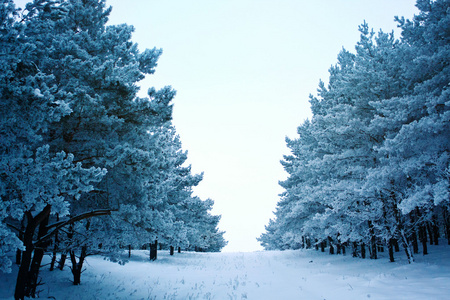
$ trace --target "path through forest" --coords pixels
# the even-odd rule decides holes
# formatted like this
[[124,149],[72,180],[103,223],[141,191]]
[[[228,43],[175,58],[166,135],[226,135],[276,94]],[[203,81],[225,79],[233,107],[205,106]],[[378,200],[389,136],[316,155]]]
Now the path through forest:
[[[45,284],[41,287],[40,298],[67,299],[251,299],[329,299],[446,299],[450,293],[450,259],[449,246],[432,246],[429,256],[417,256],[416,263],[409,265],[399,252],[399,262],[389,263],[386,257],[376,260],[365,260],[344,256],[329,255],[312,250],[255,252],[249,253],[183,253],[172,256],[165,252],[159,252],[158,260],[154,262],[148,261],[148,251],[134,251],[130,261],[124,265],[110,262],[100,257],[88,257],[86,270],[82,275],[82,286],[73,286],[70,282],[70,270],[48,272],[46,268],[42,273]],[[12,299],[14,275],[0,274],[0,299]]]

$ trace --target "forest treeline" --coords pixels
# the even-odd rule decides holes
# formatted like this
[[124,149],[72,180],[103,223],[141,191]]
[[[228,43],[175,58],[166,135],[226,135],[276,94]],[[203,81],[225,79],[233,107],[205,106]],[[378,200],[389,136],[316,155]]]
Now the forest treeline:
[[391,261],[395,261],[394,252],[402,247],[409,261],[413,262],[415,253],[427,253],[427,243],[437,244],[440,238],[446,238],[450,246],[450,166],[450,0],[418,0],[416,5],[420,12],[413,19],[395,18],[401,32],[401,39],[395,39],[393,33],[375,32],[365,23],[359,27],[360,37],[353,53],[344,49],[339,53],[336,64],[329,69],[329,84],[320,83],[317,96],[310,96],[312,118],[303,122],[298,128],[299,137],[285,140],[292,154],[285,156],[281,162],[289,177],[280,183],[284,190],[276,207],[275,216],[258,239],[265,249],[292,249],[316,247],[333,253],[352,252],[354,256],[366,257],[377,258],[377,251],[387,249]]
[[116,262],[123,249],[139,249],[151,245],[151,258],[155,260],[157,248],[204,251],[218,251],[226,245],[222,232],[217,229],[220,216],[210,214],[214,201],[198,199],[191,191],[202,179],[202,174],[192,174],[190,167],[185,164],[187,156],[171,123],[174,91],[170,86],[157,90],[150,88],[146,98],[138,97],[138,82],[146,76],[154,73],[161,49],[147,49],[141,52],[131,38],[134,27],[125,24],[111,26],[106,24],[111,8],[106,8],[104,0],[34,0],[23,9],[16,8],[13,0],[1,0],[0,5],[0,190],[0,269],[4,272],[11,272],[10,252],[16,252],[16,262],[20,265],[16,285],[15,298],[34,297],[40,283],[39,272],[43,255],[51,252],[53,256],[51,268],[63,267],[66,257],[70,258],[75,284],[79,283],[84,260],[88,254],[101,254]]

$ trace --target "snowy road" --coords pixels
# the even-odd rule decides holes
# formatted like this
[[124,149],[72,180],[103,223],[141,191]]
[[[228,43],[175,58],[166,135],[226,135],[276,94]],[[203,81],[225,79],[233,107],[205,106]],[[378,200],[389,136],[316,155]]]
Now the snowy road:
[[[321,300],[346,299],[449,299],[450,291],[450,260],[446,250],[450,246],[441,246],[431,251],[431,255],[426,257],[418,256],[416,264],[408,265],[404,260],[394,263],[388,263],[386,258],[375,260],[354,259],[349,256],[332,256],[314,251],[300,251],[237,253],[186,253],[176,254],[172,257],[161,251],[156,262],[149,262],[146,251],[134,251],[130,262],[123,266],[106,261],[99,257],[89,257],[86,270],[82,275],[82,286],[72,286],[70,282],[70,270],[49,272],[45,270],[42,273],[45,283],[40,294],[41,298],[53,297],[57,299],[240,299],[313,299]],[[12,295],[12,288],[4,286],[14,281],[13,276],[0,275],[2,279],[0,296]]]

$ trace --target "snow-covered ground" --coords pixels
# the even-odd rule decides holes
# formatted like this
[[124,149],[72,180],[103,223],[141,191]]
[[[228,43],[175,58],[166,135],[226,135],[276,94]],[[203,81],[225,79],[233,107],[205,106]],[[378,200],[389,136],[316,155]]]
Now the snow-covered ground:
[[[148,259],[148,251],[133,251],[131,261],[124,265],[119,265],[95,256],[88,257],[85,271],[82,275],[82,285],[74,286],[70,283],[71,275],[69,268],[50,272],[47,265],[41,272],[44,284],[41,288],[40,298],[61,299],[245,299],[303,299],[307,300],[362,299],[450,299],[450,246],[429,246],[430,254],[426,256],[416,255],[416,263],[408,265],[402,253],[396,253],[398,261],[390,264],[384,253],[382,259],[374,260],[353,259],[350,255],[344,256],[330,255],[312,250],[251,252],[247,253],[183,253],[170,256],[165,252],[159,251],[157,261],[151,263]],[[13,299],[14,286],[17,267],[14,265],[14,273],[7,275],[0,273],[0,299]]]

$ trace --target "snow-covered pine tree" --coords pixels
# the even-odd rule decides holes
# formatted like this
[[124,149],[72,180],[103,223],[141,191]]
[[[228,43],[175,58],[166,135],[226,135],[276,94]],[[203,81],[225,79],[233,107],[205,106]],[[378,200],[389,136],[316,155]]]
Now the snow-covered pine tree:
[[315,105],[323,103],[326,107],[323,114],[314,114],[320,129],[316,133],[317,139],[328,142],[330,150],[321,162],[327,171],[329,180],[324,186],[329,192],[322,201],[327,204],[326,213],[316,216],[313,222],[314,226],[323,228],[324,234],[323,238],[328,237],[331,243],[335,238],[338,243],[359,242],[362,248],[361,256],[364,256],[365,244],[370,245],[369,249],[372,258],[376,258],[376,245],[382,237],[383,225],[380,224],[383,206],[379,198],[379,193],[365,190],[367,172],[376,166],[380,158],[376,150],[384,141],[384,130],[373,130],[372,121],[378,116],[374,106],[381,101],[398,96],[404,91],[400,77],[396,71],[399,62],[395,60],[395,50],[397,44],[392,35],[380,32],[376,35],[365,23],[360,26],[361,37],[355,48],[356,52],[354,56],[343,51],[338,58],[338,66],[330,70],[330,81],[328,90],[320,89],[321,99],[312,102],[313,112]]
[[[6,119],[0,126],[6,138],[2,142],[1,172],[2,176],[2,222],[6,217],[21,220],[24,211],[31,225],[29,232],[42,228],[39,234],[46,236],[40,245],[43,251],[48,238],[63,226],[70,225],[68,235],[59,235],[60,250],[68,249],[72,255],[74,276],[78,276],[83,262],[75,260],[76,251],[81,251],[83,259],[90,249],[112,252],[121,247],[160,235],[179,241],[186,240],[184,220],[176,220],[177,204],[190,194],[185,192],[202,179],[200,175],[191,175],[188,168],[180,166],[186,160],[179,143],[168,126],[172,110],[170,102],[176,93],[170,87],[148,91],[148,98],[137,98],[137,82],[147,74],[152,74],[161,51],[156,49],[140,52],[131,39],[133,28],[127,25],[106,26],[109,10],[105,6],[105,1],[87,0],[46,1],[40,0],[28,4],[18,17],[11,0],[2,2],[2,29],[7,34],[0,36],[5,54],[0,62],[2,70],[1,78],[2,114]],[[4,250],[21,245],[2,224],[2,234],[7,242]],[[32,294],[29,283],[20,283],[17,288],[16,299]],[[85,219],[94,215],[84,211],[96,209],[113,214],[105,218]],[[38,226],[42,222],[46,223],[51,213],[57,213],[61,220],[54,224]],[[151,203],[163,203],[160,210],[152,210]],[[33,264],[37,270],[41,262],[37,260]],[[37,271],[33,276],[33,282],[37,281]],[[84,233],[84,240],[75,233]]]
[[[2,35],[0,37],[2,52],[0,59],[0,79],[1,115],[0,130],[2,137],[0,145],[1,203],[1,229],[6,243],[2,243],[1,253],[2,270],[7,271],[9,262],[4,256],[12,244],[23,251],[18,258],[22,260],[19,270],[15,297],[21,299],[26,295],[33,295],[36,287],[38,271],[45,246],[48,241],[45,237],[48,230],[47,223],[51,213],[67,214],[69,205],[68,198],[78,198],[82,193],[92,190],[91,183],[100,179],[105,174],[102,169],[93,167],[88,169],[83,168],[80,163],[76,163],[72,154],[60,150],[52,152],[44,140],[53,122],[59,121],[61,117],[70,113],[70,109],[55,93],[56,88],[53,84],[54,76],[46,73],[36,64],[40,57],[36,50],[39,46],[36,36],[30,37],[27,33],[27,25],[33,18],[33,14],[21,14],[21,21],[12,1],[3,1],[0,5]],[[5,227],[5,223],[19,231],[20,244]],[[23,218],[23,228],[18,225]],[[44,20],[40,25],[45,26]],[[37,239],[33,236],[37,233]]]
[[301,242],[299,235],[316,242],[328,241],[331,245],[351,242],[376,242],[373,224],[379,208],[373,195],[365,195],[361,191],[368,168],[373,167],[377,159],[374,147],[381,145],[382,137],[379,133],[372,132],[370,126],[376,110],[370,104],[393,94],[397,90],[386,86],[395,86],[396,80],[385,71],[391,67],[386,60],[382,63],[386,53],[394,47],[393,37],[381,32],[377,36],[369,31],[367,23],[360,27],[361,39],[356,48],[356,55],[344,50],[338,55],[338,64],[330,68],[330,81],[327,89],[322,82],[319,86],[319,97],[311,97],[311,105],[313,113],[313,119],[304,123],[298,130],[300,137],[296,140],[287,140],[293,156],[285,157],[283,164],[290,177],[280,184],[286,189],[277,211],[278,215],[284,209],[283,222],[291,224],[282,226],[286,231],[294,224],[301,224],[300,228],[293,227],[289,236],[298,236],[292,246]]
[[317,171],[310,163],[320,158],[323,154],[318,151],[319,147],[319,143],[313,133],[314,127],[313,123],[307,120],[297,130],[300,136],[297,140],[286,139],[287,146],[291,149],[292,154],[284,157],[284,161],[281,162],[285,170],[290,175],[287,179],[279,184],[286,190],[281,195],[281,199],[278,204],[275,213],[276,219],[269,224],[271,230],[260,236],[259,240],[265,243],[267,249],[294,249],[299,248],[305,239],[307,244],[315,243],[315,237],[303,231],[305,225],[316,213],[322,213],[326,209],[314,196],[315,192],[320,192],[320,175]]
[[[448,231],[448,196],[449,192],[448,159],[449,136],[448,117],[448,16],[449,1],[424,1],[416,2],[421,12],[412,22],[399,19],[402,30],[402,41],[395,41],[391,35],[380,33],[376,37],[364,23],[360,28],[361,36],[354,55],[342,50],[338,58],[338,66],[330,68],[330,82],[327,90],[321,83],[318,97],[311,97],[313,118],[299,127],[299,139],[287,142],[293,155],[285,157],[283,164],[290,177],[280,184],[286,189],[277,207],[276,216],[260,239],[266,248],[275,246],[279,248],[294,247],[300,242],[299,235],[310,235],[316,242],[327,241],[371,243],[371,255],[375,257],[375,242],[384,241],[392,248],[397,240],[401,242],[409,259],[413,260],[408,241],[415,239],[417,229],[424,240],[427,234],[436,242],[439,232],[438,223],[443,223]],[[286,236],[287,246],[271,238]]]
[[450,3],[446,1],[417,1],[417,6],[420,10],[420,14],[414,17],[413,21],[398,19],[402,32],[402,42],[398,50],[398,55],[401,59],[402,64],[399,71],[409,91],[401,97],[386,101],[378,106],[379,116],[377,122],[380,127],[390,127],[385,143],[379,150],[382,159],[378,167],[370,171],[370,184],[375,183],[380,191],[389,191],[384,198],[395,197],[398,214],[407,217],[402,236],[404,240],[409,239],[415,241],[418,235],[423,245],[423,253],[426,254],[427,228],[432,228],[428,234],[432,242],[438,243],[439,227],[444,227],[448,239],[449,235],[448,202],[449,196],[449,138],[450,134],[449,119],[449,67],[447,62],[449,58],[449,11]]
[[[19,146],[16,150],[12,146],[17,144],[17,134],[25,135],[22,139],[27,143],[29,139],[38,139],[33,130],[29,129],[22,133],[21,130],[15,130],[19,124],[24,127],[32,125],[19,120],[18,121],[13,112],[22,110],[12,98],[6,96],[7,92],[6,88],[9,84],[11,92],[16,89],[11,82],[14,77],[14,70],[20,61],[16,56],[17,51],[22,50],[17,37],[21,32],[22,28],[18,27],[14,19],[19,15],[12,0],[10,1],[3,1],[0,6],[0,31],[1,29],[0,42],[1,53],[0,60],[0,94],[1,100],[0,113],[2,117],[0,124],[1,141],[0,146],[0,172],[1,176],[0,187],[0,195],[1,199],[0,204],[0,239],[3,241],[0,253],[0,270],[3,272],[10,272],[11,260],[5,255],[11,251],[19,248],[23,249],[23,244],[13,232],[9,229],[4,221],[20,200],[18,197],[8,196],[9,193],[15,193],[19,196],[20,191],[12,191],[12,187],[17,186],[17,182],[21,181],[20,175],[13,171],[18,170],[26,163],[27,158],[25,154],[31,152],[21,148],[26,145]],[[16,214],[20,219],[24,213],[19,209]]]
[[[42,134],[42,142],[50,145],[50,153],[58,153],[62,150],[75,155],[74,164],[92,167],[101,165],[108,168],[114,160],[104,155],[117,144],[117,139],[138,128],[142,132],[146,132],[145,128],[134,127],[126,129],[128,123],[139,122],[150,118],[146,125],[164,122],[169,119],[171,110],[168,103],[173,95],[173,91],[155,93],[157,98],[161,94],[168,99],[153,102],[143,99],[132,99],[137,88],[133,83],[144,77],[143,73],[151,73],[160,51],[156,50],[139,53],[135,44],[129,42],[132,27],[121,26],[106,28],[105,25],[109,11],[104,9],[104,2],[100,1],[37,1],[27,5],[24,15],[23,39],[34,48],[30,55],[29,64],[24,70],[38,73],[41,78],[45,78],[45,87],[34,89],[35,97],[41,97],[49,102],[47,106],[66,109],[61,114],[48,118],[49,127]],[[92,197],[85,194],[80,200],[69,195],[64,198],[72,204],[70,208],[72,216],[88,208],[96,208],[111,209],[110,205],[103,208],[101,203],[92,204]],[[98,187],[91,194],[97,195]],[[100,162],[95,162],[93,158],[99,158]],[[121,105],[127,109],[120,111]],[[117,114],[125,114],[122,118]],[[109,159],[110,165],[105,163]]]
[[191,196],[184,201],[181,205],[184,206],[182,211],[183,215],[181,218],[183,219],[187,228],[187,239],[188,243],[185,247],[185,249],[203,252],[218,252],[227,245],[227,240],[226,242],[223,236],[224,232],[218,230],[218,224],[221,217],[216,215],[212,215],[211,211],[215,202],[212,199],[202,200],[200,198]]
[[[213,230],[217,237],[217,241],[212,238],[208,239],[213,241],[204,243],[203,247],[206,251],[211,243],[223,246],[214,248],[222,249],[225,245],[224,241],[220,242],[223,233],[219,233],[217,228],[220,217],[209,215],[213,203],[210,199],[205,201],[193,196],[192,188],[198,185],[202,178],[202,174],[192,175],[190,166],[186,166],[187,152],[182,150],[180,139],[173,127],[168,124],[153,131],[152,136],[156,144],[152,153],[158,158],[158,165],[148,171],[144,187],[145,197],[139,207],[145,207],[145,210],[140,210],[137,226],[144,228],[147,233],[147,243],[157,240],[161,244],[186,249],[195,244],[199,240],[201,235],[211,236]],[[141,246],[143,241],[139,239]]]
[[[75,155],[76,160],[88,166],[103,166],[109,171],[91,193],[83,195],[82,199],[72,201],[71,214],[75,215],[86,210],[99,209],[109,209],[115,211],[111,216],[88,221],[84,224],[78,224],[76,232],[82,232],[90,238],[81,243],[77,236],[71,234],[67,245],[71,246],[72,262],[77,260],[73,257],[78,250],[81,259],[76,266],[77,272],[81,271],[83,258],[91,250],[98,251],[100,244],[103,252],[113,253],[124,244],[131,244],[130,236],[150,239],[153,234],[148,226],[136,226],[135,220],[142,217],[142,208],[150,208],[147,201],[167,201],[168,190],[163,188],[171,183],[160,177],[170,177],[173,170],[163,165],[173,158],[166,155],[167,150],[160,147],[172,147],[173,140],[160,144],[164,124],[171,119],[171,101],[175,93],[169,86],[159,91],[150,88],[147,98],[141,99],[136,96],[138,89],[136,83],[147,74],[152,74],[161,51],[156,49],[139,52],[136,44],[131,41],[132,27],[127,25],[106,26],[109,9],[105,9],[105,1],[65,1],[60,4],[65,10],[56,23],[51,23],[54,29],[42,47],[48,46],[45,59],[40,61],[40,67],[54,75],[72,112],[53,125],[48,137],[49,143],[54,151],[62,148]],[[170,230],[182,235],[181,222],[175,221],[171,210],[162,209],[150,214],[151,222],[161,235]],[[45,9],[31,8],[43,17],[54,8],[49,2]],[[154,190],[149,189],[149,182],[154,183]]]

